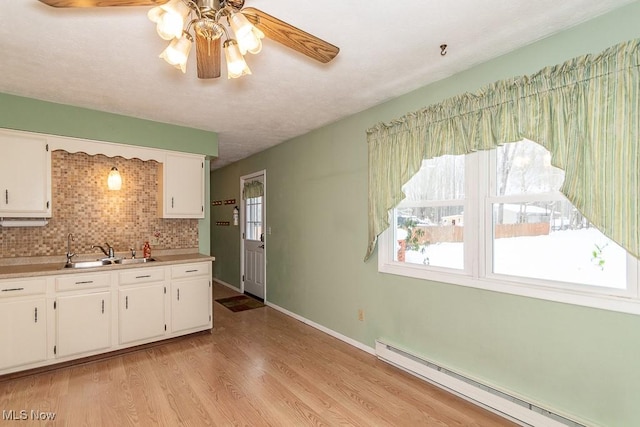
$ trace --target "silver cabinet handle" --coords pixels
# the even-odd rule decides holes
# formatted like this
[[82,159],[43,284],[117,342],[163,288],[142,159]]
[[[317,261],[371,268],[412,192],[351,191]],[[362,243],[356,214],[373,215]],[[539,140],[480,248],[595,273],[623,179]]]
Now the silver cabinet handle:
[[82,281],[76,282],[74,283],[78,285],[81,284],[90,284],[94,282],[91,280],[87,281]]
[[150,275],[142,275],[140,276],[136,276],[136,279],[146,278],[150,278],[152,276]]
[[2,292],[8,292],[21,291],[25,289],[22,287],[18,288],[10,288],[2,289]]
[[8,203],[8,189],[6,189],[5,192],[5,199],[7,205]]

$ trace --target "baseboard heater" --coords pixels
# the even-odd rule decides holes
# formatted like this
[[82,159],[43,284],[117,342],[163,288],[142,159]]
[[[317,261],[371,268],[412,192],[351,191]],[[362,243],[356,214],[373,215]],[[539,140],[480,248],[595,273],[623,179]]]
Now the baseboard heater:
[[566,427],[585,427],[584,425],[511,395],[454,372],[400,348],[376,339],[375,346],[376,357],[405,371],[501,416],[523,426]]

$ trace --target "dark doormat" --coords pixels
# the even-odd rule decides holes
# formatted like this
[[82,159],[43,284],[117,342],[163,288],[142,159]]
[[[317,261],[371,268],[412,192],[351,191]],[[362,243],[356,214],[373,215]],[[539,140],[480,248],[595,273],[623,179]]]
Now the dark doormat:
[[232,297],[217,299],[216,301],[235,313],[236,312],[243,311],[258,308],[266,306],[261,302],[253,298],[249,297],[245,295],[239,295]]

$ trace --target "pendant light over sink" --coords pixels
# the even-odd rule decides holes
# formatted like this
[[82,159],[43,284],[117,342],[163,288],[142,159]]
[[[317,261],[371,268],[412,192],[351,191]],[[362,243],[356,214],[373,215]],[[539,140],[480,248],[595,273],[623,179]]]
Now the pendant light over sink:
[[108,186],[109,190],[120,190],[122,185],[122,179],[120,174],[117,168],[116,167],[112,167],[111,171],[109,173],[107,181]]

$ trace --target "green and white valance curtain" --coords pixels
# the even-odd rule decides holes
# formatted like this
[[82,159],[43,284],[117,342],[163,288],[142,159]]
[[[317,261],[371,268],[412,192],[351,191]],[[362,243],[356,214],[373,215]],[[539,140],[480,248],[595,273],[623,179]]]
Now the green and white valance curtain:
[[264,192],[264,187],[262,181],[250,181],[244,183],[243,190],[243,198],[244,200],[257,197],[263,196]]
[[496,82],[473,94],[466,93],[406,115],[390,123],[381,123],[367,131],[369,154],[369,240],[365,261],[373,253],[379,235],[389,226],[388,214],[404,197],[401,187],[419,170],[422,160],[448,154],[464,154],[527,138],[540,144],[550,151],[553,165],[565,170],[565,181],[561,191],[586,217],[606,235],[636,256],[640,255],[640,231],[638,214],[640,186],[640,116],[640,38],[614,46],[597,55],[585,55],[555,66],[547,67],[534,74]]

